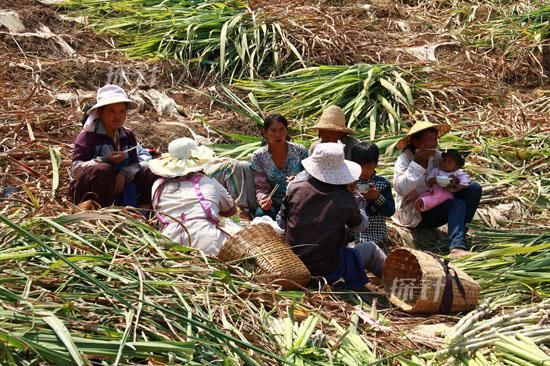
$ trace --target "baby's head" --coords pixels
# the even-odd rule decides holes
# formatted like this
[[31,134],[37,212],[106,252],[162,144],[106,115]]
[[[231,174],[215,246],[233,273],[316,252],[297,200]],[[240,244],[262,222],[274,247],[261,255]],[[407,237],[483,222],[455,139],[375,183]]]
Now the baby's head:
[[439,168],[447,172],[452,172],[457,170],[463,167],[465,163],[464,157],[460,153],[458,150],[450,149],[443,153],[442,154],[442,158]]

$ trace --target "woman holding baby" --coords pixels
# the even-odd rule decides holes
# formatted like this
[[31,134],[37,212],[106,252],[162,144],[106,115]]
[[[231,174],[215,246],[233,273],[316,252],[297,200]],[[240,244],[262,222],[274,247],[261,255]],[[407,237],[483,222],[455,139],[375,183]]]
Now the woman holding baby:
[[[482,192],[481,186],[477,183],[469,180],[460,169],[460,160],[457,165],[456,159],[447,158],[443,162],[443,155],[438,149],[438,138],[450,131],[450,126],[423,121],[415,124],[409,131],[406,136],[397,143],[397,148],[404,150],[395,163],[393,183],[396,194],[396,213],[393,218],[396,223],[402,226],[412,228],[435,228],[448,224],[448,232],[450,255],[454,257],[461,257],[470,254],[466,249],[466,240],[467,224],[471,222],[479,204]],[[439,196],[436,200],[429,200],[433,196]]]

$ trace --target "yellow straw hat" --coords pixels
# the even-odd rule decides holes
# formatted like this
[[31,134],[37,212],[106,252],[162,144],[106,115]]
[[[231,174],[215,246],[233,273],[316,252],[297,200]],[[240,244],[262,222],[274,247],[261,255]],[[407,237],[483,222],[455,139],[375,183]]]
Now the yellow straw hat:
[[356,131],[347,127],[344,113],[342,109],[337,106],[333,105],[324,109],[319,121],[316,125],[312,127],[313,129],[324,130],[328,130],[340,132],[347,134],[356,134]]
[[395,148],[401,149],[405,149],[408,145],[410,141],[410,137],[415,134],[422,131],[432,128],[436,129],[438,133],[439,138],[451,130],[451,126],[447,124],[438,124],[426,121],[419,121],[414,124],[407,133],[405,137],[398,141]]

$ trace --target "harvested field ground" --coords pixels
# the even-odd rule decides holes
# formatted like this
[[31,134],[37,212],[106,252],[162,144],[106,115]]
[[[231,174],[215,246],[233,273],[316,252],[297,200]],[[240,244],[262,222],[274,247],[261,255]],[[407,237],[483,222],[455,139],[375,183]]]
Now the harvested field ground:
[[[97,34],[59,9],[31,0],[0,0],[0,12],[16,12],[21,26],[0,22],[0,213],[16,224],[0,227],[0,241],[22,248],[29,236],[14,226],[21,225],[39,238],[54,238],[68,256],[102,256],[108,265],[98,265],[110,286],[121,289],[120,296],[140,304],[136,315],[125,308],[116,294],[94,299],[80,298],[83,284],[67,280],[48,266],[70,269],[59,264],[21,264],[19,272],[0,254],[0,273],[13,273],[10,277],[0,277],[0,296],[5,287],[27,295],[41,305],[50,303],[60,318],[87,318],[89,323],[65,322],[73,335],[118,339],[126,331],[131,339],[194,343],[203,336],[216,346],[196,345],[197,363],[242,362],[239,350],[226,357],[224,347],[250,349],[251,345],[267,350],[267,355],[250,351],[251,364],[283,364],[270,356],[277,354],[290,363],[323,358],[317,353],[364,352],[351,337],[357,329],[374,355],[350,359],[366,364],[383,358],[380,364],[399,364],[398,358],[440,349],[446,343],[441,331],[430,327],[454,327],[463,315],[410,316],[389,305],[377,280],[365,294],[333,294],[326,288],[284,293],[251,285],[247,271],[187,253],[184,249],[151,246],[152,238],[163,242],[140,215],[127,210],[107,209],[82,213],[67,197],[73,138],[80,132],[84,106],[94,102],[96,89],[107,83],[117,83],[142,100],[139,110],[129,114],[127,123],[144,145],[165,152],[168,143],[176,137],[191,136],[207,144],[237,143],[224,134],[259,136],[262,130],[252,121],[208,97],[220,88],[218,80],[199,67],[186,66],[174,60],[130,59],[116,48],[118,38],[106,33]],[[483,201],[468,238],[475,251],[494,253],[458,264],[481,283],[483,299],[498,299],[482,311],[494,318],[513,311],[520,305],[543,304],[526,323],[548,329],[548,279],[535,280],[529,273],[548,275],[550,171],[548,164],[550,125],[550,52],[521,48],[513,61],[500,49],[469,48],[447,29],[469,15],[471,24],[483,24],[495,10],[484,2],[458,11],[454,4],[437,1],[408,1],[294,0],[282,2],[250,0],[250,7],[267,19],[277,19],[282,26],[296,30],[289,36],[305,59],[317,64],[396,64],[412,72],[422,88],[413,101],[417,112],[427,118],[451,123],[456,134],[446,142],[473,151],[466,167],[484,187]],[[276,337],[276,324],[263,324],[272,317],[307,323],[314,314],[321,314],[312,327],[316,332],[309,342],[324,348],[308,353],[294,344],[279,347],[284,341]],[[194,324],[165,311],[173,297],[180,300],[177,310],[233,337],[229,340],[202,328],[190,336]],[[138,364],[169,364],[171,348],[152,356],[155,351],[137,344]],[[410,233],[390,225],[388,248],[419,243]],[[60,225],[81,236],[76,247],[66,244],[76,237],[41,219],[61,216]],[[0,308],[31,316],[22,299],[12,306],[0,298]],[[381,159],[379,174],[389,177],[395,157],[389,154]],[[419,240],[437,242],[435,250],[447,251],[440,235],[432,232]],[[13,349],[0,329],[0,355]],[[118,344],[105,358],[111,363],[117,357]],[[512,254],[505,251],[518,243],[523,247]],[[142,305],[145,320],[137,326]],[[5,331],[19,332],[19,323]],[[35,364],[57,363],[43,358]],[[20,258],[31,256],[23,247]],[[498,266],[499,276],[488,278]],[[80,239],[96,245],[90,249]],[[55,336],[48,327],[43,333]],[[124,249],[121,255],[116,239]],[[247,93],[235,92],[244,99]],[[103,356],[94,359],[99,365]]]

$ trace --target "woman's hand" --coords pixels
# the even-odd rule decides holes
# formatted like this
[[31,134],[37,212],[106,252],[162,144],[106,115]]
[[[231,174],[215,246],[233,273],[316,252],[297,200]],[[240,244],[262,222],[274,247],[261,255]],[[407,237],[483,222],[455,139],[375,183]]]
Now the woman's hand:
[[122,162],[126,157],[126,153],[122,152],[113,151],[110,155],[105,158],[105,160],[107,163],[114,164],[118,164]]
[[435,177],[430,177],[427,181],[428,188],[429,187],[431,187],[437,183],[437,181]]
[[436,149],[430,149],[418,148],[415,150],[414,161],[425,168],[427,168],[429,158],[435,155]]
[[260,207],[263,211],[267,211],[271,210],[272,206],[272,199],[270,198],[266,198],[262,199],[258,202]]
[[126,178],[122,173],[118,173],[115,178],[115,186],[114,193],[115,191],[115,196],[118,196],[124,189],[125,184],[126,182]]

